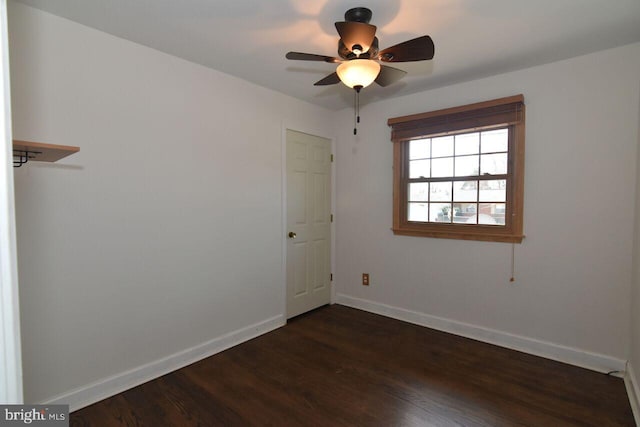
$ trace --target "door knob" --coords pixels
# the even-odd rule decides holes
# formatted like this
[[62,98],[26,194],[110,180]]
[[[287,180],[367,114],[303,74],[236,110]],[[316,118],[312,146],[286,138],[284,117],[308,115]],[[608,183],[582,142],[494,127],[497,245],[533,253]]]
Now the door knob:
[[298,235],[294,232],[290,232],[289,231],[288,236],[291,239],[295,239],[297,236]]

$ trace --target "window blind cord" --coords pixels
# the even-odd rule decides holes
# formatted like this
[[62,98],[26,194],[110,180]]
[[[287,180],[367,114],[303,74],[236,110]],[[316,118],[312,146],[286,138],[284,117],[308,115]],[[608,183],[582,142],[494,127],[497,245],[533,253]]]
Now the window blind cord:
[[511,260],[511,273],[510,282],[514,282],[515,280],[515,243],[512,243]]

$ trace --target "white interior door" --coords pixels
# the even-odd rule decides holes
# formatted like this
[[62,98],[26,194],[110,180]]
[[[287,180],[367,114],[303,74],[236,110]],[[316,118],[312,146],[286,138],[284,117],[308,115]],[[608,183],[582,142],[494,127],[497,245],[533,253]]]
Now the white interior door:
[[287,150],[287,231],[287,256],[287,319],[310,310],[329,303],[331,292],[330,250],[331,220],[330,206],[331,202],[331,140],[294,131],[287,130],[286,142]]

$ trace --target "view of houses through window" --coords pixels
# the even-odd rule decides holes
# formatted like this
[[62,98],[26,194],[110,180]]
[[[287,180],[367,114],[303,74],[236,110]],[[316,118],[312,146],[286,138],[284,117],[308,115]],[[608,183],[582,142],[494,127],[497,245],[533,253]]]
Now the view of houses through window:
[[411,222],[458,223],[504,226],[506,206],[509,138],[509,128],[499,128],[490,130],[414,140],[409,142],[408,158],[407,219]]

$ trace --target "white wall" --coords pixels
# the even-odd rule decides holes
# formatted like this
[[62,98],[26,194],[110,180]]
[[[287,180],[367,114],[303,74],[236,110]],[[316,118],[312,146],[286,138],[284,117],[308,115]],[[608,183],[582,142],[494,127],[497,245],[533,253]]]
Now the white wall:
[[[448,325],[495,342],[520,342],[519,347],[545,354],[550,348],[556,358],[584,358],[581,363],[600,369],[623,368],[629,352],[631,274],[640,89],[640,43],[555,63],[367,105],[361,111],[362,121],[357,138],[352,135],[352,116],[348,110],[336,114],[337,150],[337,273],[335,277],[341,301],[422,320],[435,325]],[[507,244],[396,236],[392,235],[392,147],[386,122],[388,118],[524,93],[527,108],[524,231],[527,237],[516,249],[516,282],[509,284],[511,245]],[[361,286],[361,273],[371,273],[371,286]]]
[[10,1],[9,20],[15,138],[82,147],[80,152],[56,164],[31,163],[15,171],[25,386],[26,402],[46,401],[69,392],[263,322],[284,322],[284,291],[281,248],[282,237],[281,151],[283,123],[304,131],[330,128],[330,112],[202,67]]
[[[639,378],[637,373],[640,369],[640,173],[637,172],[636,179],[636,210],[634,240],[633,250],[632,293],[630,302],[631,308],[631,320],[630,353],[627,376],[631,383],[628,390],[636,418],[636,422],[640,421],[640,408],[638,399],[640,398],[640,387]],[[640,148],[640,114],[638,120],[638,144]],[[638,150],[637,164],[640,165],[640,150]]]

